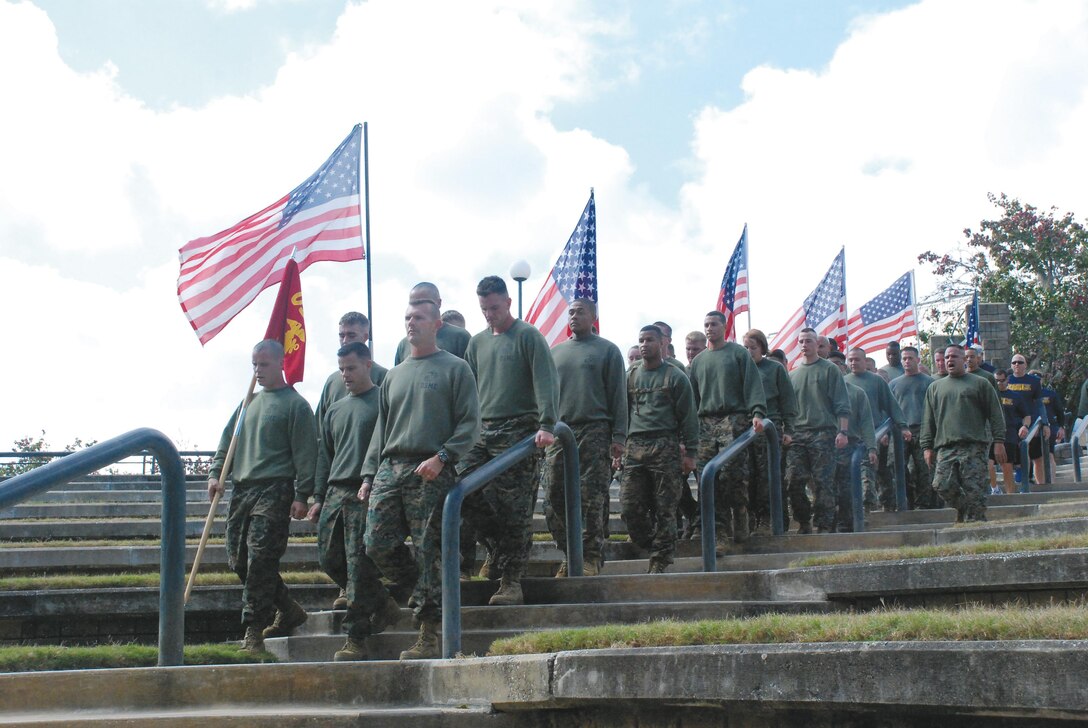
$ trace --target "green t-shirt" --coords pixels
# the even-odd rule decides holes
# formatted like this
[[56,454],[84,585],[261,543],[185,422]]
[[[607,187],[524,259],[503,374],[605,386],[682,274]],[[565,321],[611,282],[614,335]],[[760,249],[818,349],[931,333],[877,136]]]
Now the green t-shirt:
[[643,362],[632,368],[627,375],[628,436],[667,431],[676,434],[689,453],[694,455],[698,445],[699,424],[696,412],[691,384],[681,370],[663,361],[657,368],[648,369]]
[[972,371],[967,370],[967,373],[984,378],[991,384],[995,391],[998,391],[998,387],[995,376],[987,370],[980,367],[979,369]]
[[374,387],[359,395],[350,395],[334,402],[327,413],[320,429],[321,435],[318,450],[314,495],[316,500],[323,500],[330,482],[353,482],[359,479],[361,470],[378,417],[380,388]]
[[846,383],[846,387],[851,406],[850,425],[847,436],[865,445],[868,450],[876,450],[877,445],[871,410],[868,398],[864,390],[854,384]]
[[[326,378],[315,412],[319,436],[326,414],[334,402],[349,396],[340,371],[335,371]],[[374,384],[380,386],[388,372],[386,368],[373,361],[371,369],[371,378]]]
[[932,377],[923,373],[919,373],[912,376],[904,375],[892,380],[889,386],[903,414],[906,424],[910,427],[920,426],[924,412],[925,393],[930,385],[935,381]]
[[291,387],[283,387],[278,389],[257,391],[246,410],[230,471],[226,475],[222,471],[240,409],[236,409],[223,431],[210,473],[211,477],[223,480],[228,476],[235,483],[270,480],[295,480],[295,500],[305,502],[314,489],[317,438],[313,412],[306,400]]
[[557,373],[546,340],[536,328],[519,319],[514,322],[509,329],[498,335],[487,329],[473,336],[466,351],[465,359],[477,381],[479,392],[480,417],[485,420],[506,419],[532,415],[538,419],[538,429],[551,432],[557,419],[559,390]]
[[1005,430],[1004,418],[997,393],[982,377],[965,375],[948,376],[935,382],[927,389],[920,439],[923,449],[939,449],[945,446],[960,443],[1003,443]]
[[559,419],[570,425],[584,424],[594,422],[608,422],[611,427],[613,441],[622,444],[626,436],[627,427],[626,376],[623,357],[615,345],[602,337],[592,334],[583,339],[572,338],[558,344],[551,350],[559,381]]
[[780,434],[792,433],[793,423],[797,416],[797,397],[786,368],[774,360],[765,356],[756,366],[761,377],[767,406],[767,416],[774,421],[781,424],[784,431]]
[[[438,348],[451,353],[464,360],[467,347],[472,335],[466,330],[460,327],[444,323],[438,330],[436,336],[436,341]],[[399,343],[395,355],[394,364],[397,365],[411,356],[411,348],[406,336]]]
[[411,357],[389,371],[380,390],[378,424],[369,446],[361,474],[365,478],[373,478],[382,459],[394,456],[416,456],[429,457],[444,448],[454,463],[471,449],[479,433],[479,411],[476,384],[467,363],[452,354],[441,350],[426,357]]
[[747,350],[734,342],[726,342],[718,349],[706,349],[693,359],[689,373],[699,416],[744,415],[748,417],[766,417],[767,406],[762,377]]
[[824,359],[818,359],[809,365],[802,359],[790,373],[790,379],[797,397],[798,407],[798,417],[794,424],[794,431],[807,430],[839,430],[839,418],[850,418],[850,404],[846,389],[843,375],[836,365]]
[[866,371],[859,374],[848,374],[844,376],[845,381],[854,384],[863,390],[869,398],[869,402],[872,413],[874,427],[880,427],[886,419],[891,419],[894,425],[900,429],[906,426],[904,415],[897,401],[892,394],[888,384],[879,375]]

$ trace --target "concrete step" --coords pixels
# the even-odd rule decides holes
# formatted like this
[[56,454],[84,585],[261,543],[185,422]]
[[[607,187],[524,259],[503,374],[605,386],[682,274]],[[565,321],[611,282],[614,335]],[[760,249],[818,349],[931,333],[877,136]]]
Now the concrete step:
[[[40,494],[26,501],[22,505],[65,503],[162,503],[162,495],[160,491],[142,490],[107,491],[101,490],[55,490]],[[199,502],[208,503],[206,488],[186,490],[186,502]],[[221,498],[221,502],[229,502],[229,495]]]
[[[81,519],[73,520],[44,519],[40,520],[8,520],[0,522],[0,540],[42,540],[50,538],[75,539],[113,539],[160,538],[161,524],[158,518],[137,519],[131,518],[119,518],[112,520]],[[293,521],[291,523],[291,533],[295,535],[316,535],[316,525],[307,521]],[[186,520],[184,533],[188,537],[199,537],[203,531],[204,519],[190,519]],[[225,532],[224,519],[215,519],[210,535],[222,537]]]
[[[67,502],[68,503],[22,504],[0,510],[0,519],[43,519],[47,520],[74,519],[130,519],[159,517],[162,512],[161,502],[138,502],[126,503],[104,502],[87,503]],[[210,508],[205,492],[201,500],[190,499],[186,503],[186,514],[188,518],[206,518]],[[221,501],[216,508],[217,518],[225,518],[230,503]]]

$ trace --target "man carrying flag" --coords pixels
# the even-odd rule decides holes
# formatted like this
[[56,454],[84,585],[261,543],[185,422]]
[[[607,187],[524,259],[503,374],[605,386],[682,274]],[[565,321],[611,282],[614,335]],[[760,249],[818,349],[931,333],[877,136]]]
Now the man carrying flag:
[[726,316],[725,341],[736,341],[736,318],[740,313],[749,311],[748,286],[748,250],[747,225],[745,225],[741,236],[731,256],[724,275],[715,308]]
[[845,252],[842,248],[820,283],[804,301],[801,306],[781,329],[770,344],[771,349],[783,349],[790,369],[794,368],[801,353],[800,339],[799,335],[804,328],[812,328],[818,338],[824,336],[836,339],[840,351],[845,348],[847,330],[845,276]]
[[[567,316],[569,307],[575,299],[585,299],[596,303],[598,299],[596,253],[596,218],[593,190],[579,221],[549,275],[547,280],[529,309],[524,321],[537,327],[544,336],[549,348],[572,337]],[[595,319],[594,324],[599,333],[599,324]]]

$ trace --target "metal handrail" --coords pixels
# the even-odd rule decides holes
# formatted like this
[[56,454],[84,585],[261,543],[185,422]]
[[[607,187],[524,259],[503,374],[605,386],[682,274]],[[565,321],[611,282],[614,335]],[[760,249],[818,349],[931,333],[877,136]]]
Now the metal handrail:
[[894,464],[894,475],[896,483],[896,498],[898,511],[906,511],[910,509],[906,490],[905,463],[905,454],[903,438],[901,431],[897,429],[889,417],[876,429],[875,438],[878,443],[883,436],[887,435],[892,445]]
[[[744,449],[752,444],[759,436],[751,426],[727,447],[712,458],[704,467],[699,480],[699,501],[701,517],[703,564],[704,571],[716,572],[715,495],[715,480],[720,469]],[[781,469],[781,446],[777,427],[768,417],[762,420],[768,447],[768,471],[771,528],[774,535],[779,536],[784,534]]]
[[862,462],[868,455],[868,449],[864,443],[859,443],[851,457],[850,467],[853,528],[855,533],[865,532],[864,487],[861,475]]
[[[1033,422],[1027,433],[1019,444],[1020,454],[1021,485],[1018,493],[1031,493],[1030,489],[1032,473],[1032,464],[1029,454],[1029,442],[1037,436],[1041,437],[1041,433],[1043,426],[1042,417],[1037,417]],[[1046,484],[1052,482],[1052,478],[1050,470],[1050,459],[1048,453],[1048,443],[1042,442],[1042,447],[1044,466],[1044,476]]]
[[1073,461],[1075,482],[1082,483],[1081,466],[1080,460],[1081,454],[1080,438],[1088,425],[1088,416],[1078,420],[1074,420],[1074,424],[1071,430],[1070,446],[1071,450],[1071,457]]
[[186,482],[182,461],[172,441],[160,432],[149,428],[140,428],[59,458],[31,471],[14,477],[0,484],[0,508],[17,503],[147,449],[155,453],[160,461],[162,484],[159,646],[158,666],[180,666],[183,661],[184,619],[183,589],[184,585],[185,520]]
[[[465,497],[479,490],[496,477],[530,455],[536,448],[534,434],[524,439],[468,475],[452,487],[445,499],[442,519],[442,609],[443,657],[449,659],[461,652],[460,528],[462,507]],[[553,432],[563,452],[566,516],[568,576],[576,577],[583,576],[582,527],[580,476],[577,443],[572,429],[563,422],[557,422]]]

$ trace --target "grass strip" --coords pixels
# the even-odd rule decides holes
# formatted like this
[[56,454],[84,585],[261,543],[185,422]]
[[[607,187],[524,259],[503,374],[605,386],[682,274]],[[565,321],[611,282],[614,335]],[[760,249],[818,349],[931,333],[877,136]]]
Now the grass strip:
[[[953,528],[969,530],[997,526],[1013,525],[1023,523],[1061,521],[1088,517],[1088,511],[1073,511],[1066,513],[1044,513],[1026,516],[1020,516],[1009,518],[1001,518],[997,517],[987,521],[976,521],[953,524]],[[1059,506],[1068,502],[1055,501],[1049,504]]]
[[[28,646],[0,647],[0,672],[16,672],[108,668],[151,667],[157,664],[158,650],[155,645],[115,644],[81,647],[53,646]],[[277,662],[276,658],[269,653],[254,655],[241,651],[238,645],[231,644],[202,644],[184,646],[183,659],[185,665],[208,665]]]
[[1082,605],[1063,605],[1032,608],[1020,604],[1006,608],[976,608],[940,610],[888,610],[871,612],[806,615],[769,614],[747,619],[709,620],[691,622],[665,621],[628,625],[616,625],[527,633],[494,641],[489,655],[533,654],[588,649],[740,644],[905,641],[1063,640],[1088,639],[1088,610]]
[[[54,574],[0,577],[0,591],[16,591],[62,589],[112,588],[139,587],[158,587],[160,582],[158,572],[132,573],[123,572],[108,574]],[[288,571],[280,573],[284,582],[290,584],[333,584],[332,580],[323,572]],[[232,572],[202,572],[197,575],[196,586],[206,586],[239,585],[238,577]]]
[[896,548],[861,550],[809,556],[789,563],[793,567],[827,566],[889,561],[1020,552],[1032,552],[1080,548],[1088,548],[1088,534],[1071,534],[1058,536],[1017,539],[1005,541],[1001,540],[972,541],[960,543],[902,547]]

